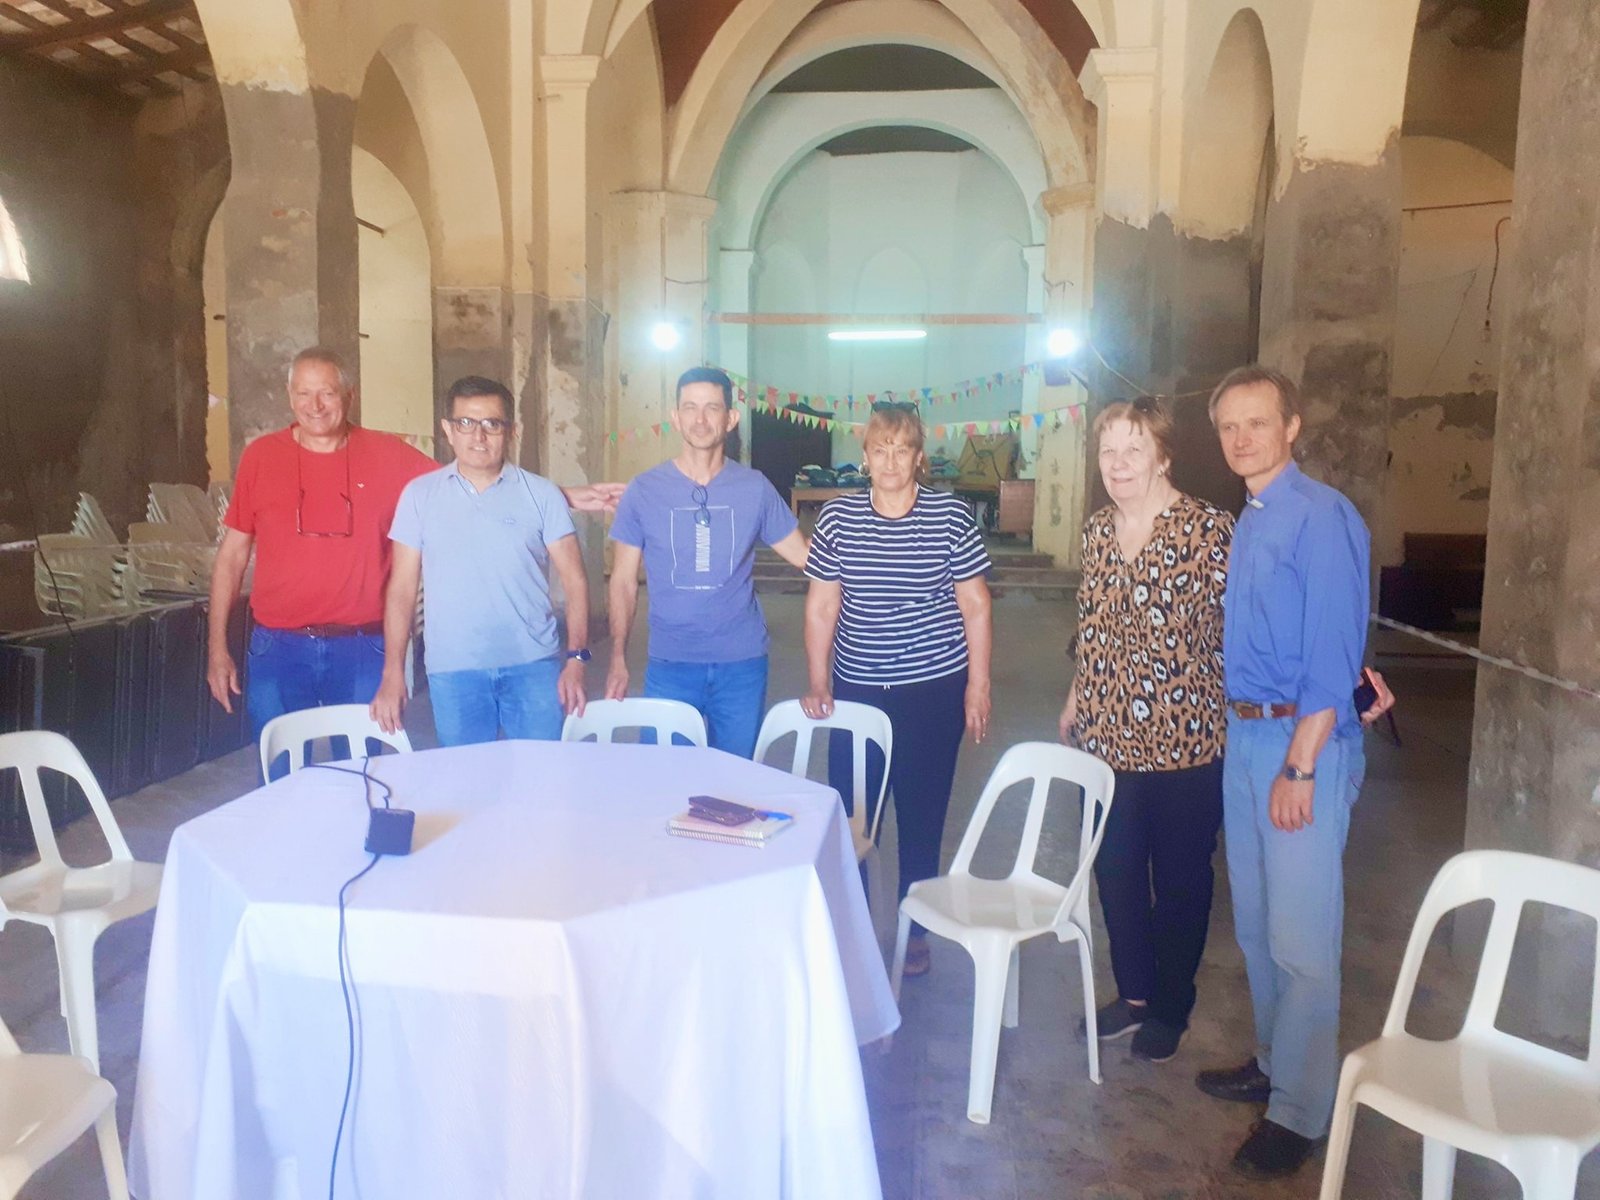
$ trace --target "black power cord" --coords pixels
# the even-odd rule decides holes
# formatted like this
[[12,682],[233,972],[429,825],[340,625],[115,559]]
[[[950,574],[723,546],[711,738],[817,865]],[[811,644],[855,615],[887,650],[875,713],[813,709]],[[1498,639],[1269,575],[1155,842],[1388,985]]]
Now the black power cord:
[[[374,853],[363,868],[344,882],[338,893],[338,940],[339,976],[347,1026],[347,1066],[345,1086],[330,1162],[328,1200],[335,1200],[336,1174],[340,1148],[354,1083],[357,1055],[359,1000],[354,996],[355,984],[348,963],[347,925],[346,921],[347,899],[350,889],[376,866],[382,856]],[[391,808],[392,788],[382,780],[373,778],[369,772],[371,755],[363,756],[361,771],[329,764],[308,764],[310,768],[333,771],[358,777],[363,780],[365,801],[370,813],[374,809],[371,791],[373,783],[382,789],[381,799],[384,809]]]

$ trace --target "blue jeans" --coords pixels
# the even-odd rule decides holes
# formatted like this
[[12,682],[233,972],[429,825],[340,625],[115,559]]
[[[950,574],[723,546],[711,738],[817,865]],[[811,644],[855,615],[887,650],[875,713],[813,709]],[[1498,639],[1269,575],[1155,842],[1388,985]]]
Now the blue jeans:
[[443,747],[495,741],[502,728],[509,739],[560,740],[565,715],[556,690],[564,660],[553,658],[508,667],[428,673],[428,681],[438,740]]
[[1296,833],[1279,831],[1269,821],[1269,794],[1274,780],[1281,774],[1295,723],[1294,718],[1242,720],[1230,714],[1223,780],[1225,836],[1236,936],[1244,957],[1254,1013],[1258,1065],[1273,1083],[1267,1118],[1309,1138],[1321,1137],[1329,1127],[1340,1065],[1338,1045],[1343,913],[1343,856],[1351,810],[1364,777],[1365,759],[1361,737],[1330,737],[1316,763],[1312,823]]
[[281,714],[322,706],[352,703],[369,704],[379,687],[384,659],[382,635],[353,634],[322,639],[256,625],[248,644],[249,666],[245,700],[253,737],[258,740],[263,726]]
[[643,693],[646,697],[679,700],[696,708],[706,720],[710,747],[751,759],[765,710],[768,664],[766,655],[743,660],[718,663],[689,663],[652,658],[648,660]]

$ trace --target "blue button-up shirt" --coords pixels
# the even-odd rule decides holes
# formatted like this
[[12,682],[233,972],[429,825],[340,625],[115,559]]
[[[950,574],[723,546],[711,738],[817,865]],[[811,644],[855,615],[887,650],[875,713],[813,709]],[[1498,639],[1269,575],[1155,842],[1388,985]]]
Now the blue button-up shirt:
[[1292,461],[1258,496],[1250,496],[1234,533],[1225,598],[1224,677],[1228,700],[1264,703],[1295,703],[1300,717],[1331,708],[1337,713],[1336,732],[1342,736],[1360,731],[1352,697],[1362,664],[1369,611],[1370,534],[1351,502],[1335,489],[1309,478]]

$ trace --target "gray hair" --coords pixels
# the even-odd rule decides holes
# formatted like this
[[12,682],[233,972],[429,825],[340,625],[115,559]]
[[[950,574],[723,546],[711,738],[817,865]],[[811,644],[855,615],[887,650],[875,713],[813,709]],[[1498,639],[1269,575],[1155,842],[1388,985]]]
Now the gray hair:
[[329,366],[335,369],[341,391],[351,393],[354,389],[354,378],[346,366],[343,356],[336,351],[320,345],[315,345],[301,350],[294,356],[286,375],[286,386],[292,386],[294,372],[303,363],[317,363]]

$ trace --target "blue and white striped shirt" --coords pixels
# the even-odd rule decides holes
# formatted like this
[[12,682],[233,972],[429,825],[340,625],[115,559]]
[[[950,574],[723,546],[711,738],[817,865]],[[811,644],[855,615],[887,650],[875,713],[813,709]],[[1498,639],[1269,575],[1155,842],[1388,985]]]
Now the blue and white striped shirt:
[[836,676],[843,681],[868,685],[908,684],[946,677],[967,667],[967,650],[964,627],[953,584],[986,574],[991,564],[967,504],[953,495],[920,487],[911,511],[895,520],[876,513],[868,491],[836,498],[823,506],[813,536],[805,573],[812,579],[842,584],[842,605],[834,643]]

